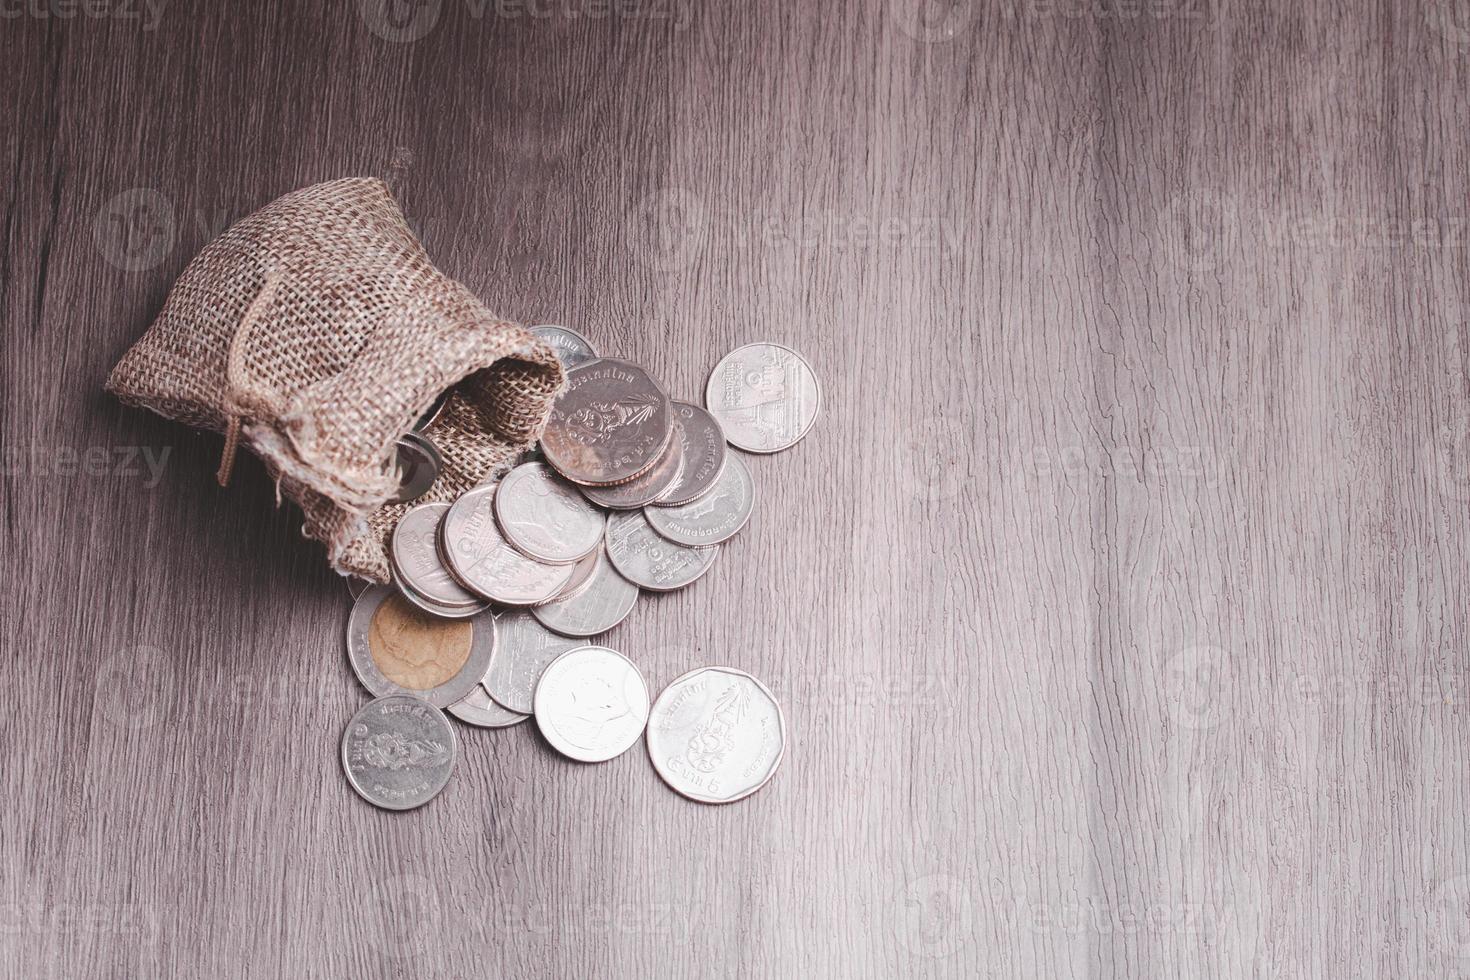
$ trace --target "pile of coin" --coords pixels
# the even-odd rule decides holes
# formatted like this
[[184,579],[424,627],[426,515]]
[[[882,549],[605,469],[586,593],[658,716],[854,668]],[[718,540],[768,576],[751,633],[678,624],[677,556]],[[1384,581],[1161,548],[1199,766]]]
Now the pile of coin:
[[[389,541],[393,583],[357,590],[347,633],[348,660],[362,685],[376,697],[353,716],[342,741],[342,760],[349,782],[367,801],[389,810],[423,805],[447,784],[459,746],[445,712],[469,726],[501,729],[533,718],[546,743],[571,760],[599,763],[621,755],[643,735],[655,770],[675,792],[702,803],[726,803],[751,795],[772,777],[785,751],[784,719],[772,693],[750,674],[727,666],[700,667],[673,680],[655,700],[632,659],[592,640],[626,619],[643,590],[664,592],[686,587],[709,571],[724,544],[744,528],[755,506],[751,473],[729,447],[767,454],[794,446],[813,426],[821,402],[811,366],[792,350],[773,344],[748,344],[723,357],[710,376],[703,406],[673,400],[643,368],[626,360],[600,357],[584,337],[562,326],[540,326],[532,331],[554,347],[567,370],[567,386],[553,405],[538,448],[496,481],[473,488],[451,503],[423,503],[406,511]],[[432,486],[442,463],[428,435],[416,430],[399,440],[400,500],[414,500]]]

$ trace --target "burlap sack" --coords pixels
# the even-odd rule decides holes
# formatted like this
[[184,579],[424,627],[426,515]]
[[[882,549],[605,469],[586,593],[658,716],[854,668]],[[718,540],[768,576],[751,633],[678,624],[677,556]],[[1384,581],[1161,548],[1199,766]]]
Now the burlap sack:
[[419,501],[450,500],[494,474],[537,438],[564,375],[553,350],[519,326],[490,313],[464,286],[440,273],[429,260],[386,186],[376,179],[344,179],[297,190],[235,224],[194,258],[174,287],[158,319],[116,366],[106,386],[120,398],[174,419],[227,434],[219,481],[227,484],[237,441],[261,456],[282,493],[299,504],[307,518],[302,532],[326,544],[333,568],[383,583],[390,577],[385,542],[408,505],[384,503],[395,491],[394,445],[444,391],[453,389],[444,409],[426,432],[439,448],[446,464],[435,486]]

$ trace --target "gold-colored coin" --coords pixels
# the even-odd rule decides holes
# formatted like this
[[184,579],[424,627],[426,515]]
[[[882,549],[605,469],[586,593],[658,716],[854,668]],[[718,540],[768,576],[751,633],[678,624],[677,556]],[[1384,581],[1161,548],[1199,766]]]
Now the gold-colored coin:
[[411,690],[426,691],[445,683],[460,673],[470,656],[473,639],[473,627],[469,622],[435,617],[415,607],[396,593],[384,599],[372,616],[368,645],[374,664],[390,682]]

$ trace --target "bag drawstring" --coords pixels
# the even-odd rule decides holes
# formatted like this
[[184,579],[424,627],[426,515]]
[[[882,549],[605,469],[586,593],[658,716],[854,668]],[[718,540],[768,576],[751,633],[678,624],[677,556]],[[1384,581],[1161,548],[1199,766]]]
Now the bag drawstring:
[[275,400],[274,392],[253,383],[247,378],[245,360],[247,346],[254,328],[273,300],[281,279],[278,271],[267,271],[262,287],[246,309],[234,334],[228,350],[226,369],[227,388],[225,402],[229,412],[221,461],[216,476],[218,484],[222,487],[228,486],[238,448],[243,417],[250,410],[271,405]]

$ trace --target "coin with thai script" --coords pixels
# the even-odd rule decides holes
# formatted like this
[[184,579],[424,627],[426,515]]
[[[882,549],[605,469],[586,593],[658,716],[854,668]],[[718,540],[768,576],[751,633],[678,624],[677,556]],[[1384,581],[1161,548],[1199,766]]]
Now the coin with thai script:
[[643,369],[627,361],[605,358],[587,362],[567,372],[566,387],[552,405],[540,444],[548,462],[571,481],[586,485],[607,486],[634,478],[653,466],[664,452],[672,432],[672,411],[669,396]]
[[355,603],[347,626],[348,659],[358,679],[372,695],[411,694],[442,708],[461,699],[484,677],[491,664],[496,644],[495,619],[487,612],[469,620],[450,620],[431,615],[410,604],[395,587],[374,584]]
[[433,486],[443,468],[443,459],[436,446],[431,439],[417,431],[406,433],[398,439],[395,445],[395,467],[398,477],[398,486],[388,503],[402,503],[412,501],[422,496]]
[[589,341],[580,334],[566,327],[557,325],[538,325],[530,328],[531,333],[550,344],[555,351],[564,368],[570,369],[588,361],[596,359],[597,355]]
[[570,579],[576,570],[576,564],[550,565],[529,559],[512,547],[501,534],[494,516],[495,485],[483,485],[466,492],[451,507],[442,524],[442,552],[448,566],[460,583],[478,595],[508,605],[527,605],[553,598]]
[[533,706],[533,695],[538,681],[546,666],[566,651],[582,645],[584,641],[565,638],[548,631],[527,613],[518,611],[504,613],[499,619],[499,643],[484,680],[484,685],[493,699],[504,707],[519,713],[531,713]]
[[604,552],[599,552],[597,564],[587,587],[579,594],[532,607],[531,613],[542,624],[559,633],[574,637],[591,637],[610,630],[630,614],[639,594],[639,588],[627,580],[614,568]]
[[784,755],[785,729],[782,712],[772,693],[750,674],[729,667],[704,667],[688,672],[671,682],[654,704],[648,721],[646,743],[655,770],[672,789],[691,800],[714,804],[734,802],[756,792],[772,778]]
[[605,531],[605,516],[586,500],[573,484],[563,478],[543,462],[531,462],[516,467],[503,477],[493,495],[493,506],[500,530],[509,543],[528,557],[547,564],[565,564],[578,561],[597,549]]
[[647,520],[661,536],[675,543],[691,546],[711,545],[729,540],[745,526],[753,510],[755,499],[754,483],[744,463],[735,455],[727,460],[722,474],[712,490],[691,503],[675,507],[647,507],[644,511]]
[[550,745],[568,758],[584,762],[608,761],[624,752],[635,743],[645,727],[649,711],[649,698],[646,684],[636,666],[619,652],[601,646],[581,646],[560,656],[545,669],[535,690],[534,713],[538,727]]
[[422,699],[408,695],[394,694],[375,699],[358,710],[345,730],[341,746],[342,763],[350,786],[372,805],[389,810],[409,810],[425,804],[443,790],[452,773],[458,752],[454,730],[442,711]]
[[681,448],[682,464],[678,480],[652,503],[658,506],[676,506],[692,502],[711,490],[722,471],[728,452],[726,438],[718,421],[706,410],[696,405],[675,401],[673,407]]
[[447,502],[418,504],[402,515],[391,536],[389,553],[393,570],[413,592],[439,606],[468,608],[483,605],[483,599],[460,586],[441,560],[438,542],[440,524],[451,507]]
[[662,457],[644,474],[619,484],[605,487],[583,486],[581,492],[595,504],[611,509],[636,509],[661,498],[678,481],[682,467],[682,438],[679,433],[677,420],[674,424],[674,432]]
[[819,412],[821,397],[819,383],[811,367],[799,354],[784,346],[767,343],[756,343],[740,347],[726,355],[716,366],[707,383],[706,404],[710,412],[720,423],[730,444],[750,452],[773,453],[792,447],[810,430]]
[[461,721],[478,727],[495,728],[508,727],[525,721],[530,715],[513,712],[494,701],[482,684],[478,684],[466,697],[446,708],[447,712]]
[[607,552],[616,569],[629,581],[643,588],[658,591],[669,591],[687,586],[708,571],[717,556],[719,546],[691,547],[674,543],[659,535],[650,524],[643,511],[618,511],[609,516],[607,535]]

